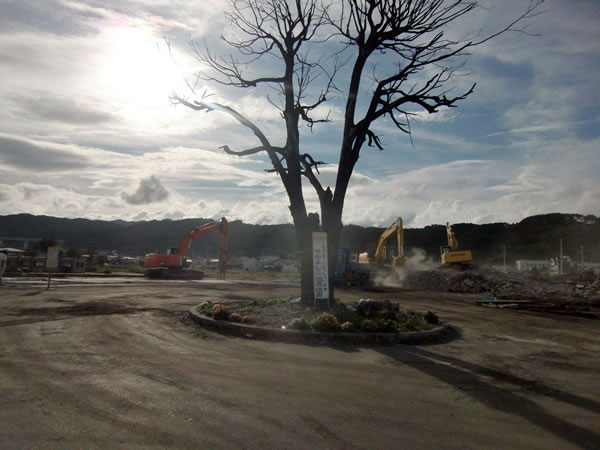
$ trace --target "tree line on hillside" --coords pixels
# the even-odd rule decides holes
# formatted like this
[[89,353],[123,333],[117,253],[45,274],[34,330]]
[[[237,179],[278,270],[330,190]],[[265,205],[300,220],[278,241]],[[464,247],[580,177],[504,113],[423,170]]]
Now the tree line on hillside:
[[[475,262],[500,264],[503,260],[503,249],[505,245],[508,263],[519,259],[546,259],[559,256],[559,240],[563,240],[563,252],[579,262],[582,252],[585,261],[600,261],[600,221],[594,216],[556,213],[529,217],[516,224],[496,223],[479,225],[466,223],[454,224],[453,228],[462,248],[473,250]],[[0,236],[17,238],[50,239],[64,241],[65,249],[84,249],[88,252],[100,249],[115,250],[120,254],[135,256],[176,246],[188,231],[211,220],[205,219],[162,220],[134,222],[70,219],[24,214],[0,216]],[[229,227],[229,253],[233,256],[258,256],[273,255],[283,257],[298,257],[298,249],[292,224],[270,225],[254,225],[232,220]],[[440,246],[446,244],[446,230],[444,225],[433,225],[422,228],[405,228],[405,253],[410,254],[413,248],[423,250],[427,256],[437,262]],[[346,225],[341,235],[340,246],[358,252],[367,252],[373,256],[379,237],[385,228]],[[192,254],[199,257],[216,257],[218,250],[217,233],[203,236],[194,241],[191,248]],[[396,246],[395,242],[389,241],[389,245]]]

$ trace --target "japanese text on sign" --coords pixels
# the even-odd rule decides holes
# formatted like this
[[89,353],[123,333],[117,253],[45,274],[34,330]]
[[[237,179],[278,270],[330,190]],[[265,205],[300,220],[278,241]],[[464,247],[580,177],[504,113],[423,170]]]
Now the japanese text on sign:
[[47,257],[46,266],[47,270],[54,271],[58,270],[59,251],[59,247],[57,246],[52,246],[47,248]]
[[327,234],[323,232],[313,232],[312,236],[313,244],[313,267],[314,289],[314,293],[315,299],[327,299],[329,296],[328,261],[327,252]]

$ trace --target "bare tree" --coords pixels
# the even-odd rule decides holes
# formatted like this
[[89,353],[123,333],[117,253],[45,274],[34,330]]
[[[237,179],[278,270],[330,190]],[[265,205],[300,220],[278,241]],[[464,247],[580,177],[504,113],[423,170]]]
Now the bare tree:
[[[220,37],[233,53],[224,59],[192,41],[192,47],[198,59],[213,71],[199,73],[197,79],[242,88],[253,88],[265,84],[277,91],[279,103],[269,98],[274,107],[279,109],[285,123],[287,140],[283,145],[275,146],[256,125],[234,109],[202,96],[191,101],[178,95],[172,97],[172,101],[200,111],[219,111],[229,114],[254,133],[260,145],[248,149],[234,150],[225,145],[221,148],[228,154],[243,156],[265,151],[273,166],[272,171],[278,174],[287,192],[301,256],[301,295],[303,301],[311,301],[313,294],[311,247],[311,233],[319,228],[328,235],[330,299],[333,299],[333,284],[339,239],[343,227],[342,214],[346,192],[363,144],[383,149],[381,139],[372,129],[373,124],[384,117],[390,119],[400,131],[411,135],[410,123],[416,111],[437,112],[442,107],[453,107],[472,93],[475,86],[451,96],[451,81],[468,50],[508,31],[526,31],[521,25],[524,19],[532,17],[543,0],[531,0],[523,12],[506,26],[485,36],[452,40],[447,35],[449,25],[478,8],[477,1],[449,0],[341,0],[339,4],[325,5],[315,0],[231,0],[229,16],[234,34]],[[336,182],[333,190],[320,184],[318,168],[323,162],[301,151],[299,127],[303,121],[310,127],[329,119],[314,117],[315,109],[328,101],[329,93],[343,93],[346,103]],[[321,218],[320,228],[318,216],[307,213],[302,188],[303,176],[309,181],[319,198]],[[340,91],[334,83],[343,63],[350,65],[348,86]],[[366,65],[379,54],[387,54],[386,69],[366,70]],[[248,67],[257,68],[270,67],[272,71],[254,70],[259,76],[248,76]],[[360,96],[365,100],[364,112],[359,112],[357,106]]]

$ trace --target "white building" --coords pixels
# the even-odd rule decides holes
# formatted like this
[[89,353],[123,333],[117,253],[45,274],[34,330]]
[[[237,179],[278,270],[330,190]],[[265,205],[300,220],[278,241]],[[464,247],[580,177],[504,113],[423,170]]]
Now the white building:
[[263,264],[259,262],[256,258],[246,257],[239,257],[236,261],[240,264],[240,268],[243,270],[250,271],[257,271],[261,269]]
[[550,269],[551,265],[551,261],[547,260],[517,260],[516,263],[517,271],[521,272],[530,271],[534,269],[537,270],[546,270]]
[[300,272],[299,264],[297,262],[291,261],[284,261],[282,265],[281,271],[287,273],[295,273]]

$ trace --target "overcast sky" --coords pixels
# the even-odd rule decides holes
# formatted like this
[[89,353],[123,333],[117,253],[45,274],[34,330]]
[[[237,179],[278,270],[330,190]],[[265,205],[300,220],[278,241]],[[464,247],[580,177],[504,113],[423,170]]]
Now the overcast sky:
[[[218,1],[138,1],[0,0],[0,214],[29,213],[74,218],[140,220],[189,217],[241,219],[252,224],[291,223],[286,196],[277,176],[263,171],[270,167],[264,157],[239,158],[223,154],[217,147],[227,144],[235,150],[259,145],[253,136],[228,117],[217,112],[207,114],[172,105],[167,98],[172,91],[193,98],[183,79],[202,69],[189,48],[188,39],[204,40],[220,55],[227,56],[216,38],[228,25],[223,13],[226,5]],[[386,226],[401,215],[409,228],[448,222],[517,222],[529,215],[556,212],[600,215],[600,0],[547,0],[526,30],[533,35],[508,33],[473,50],[455,84],[457,90],[476,82],[476,91],[456,108],[421,118],[412,124],[413,141],[384,120],[376,126],[386,148],[384,152],[364,147],[347,195],[343,222],[347,224]],[[339,95],[317,112],[325,116],[330,110],[333,123],[302,130],[301,149],[330,164],[321,169],[322,184],[333,185],[340,139],[343,95]],[[274,144],[284,144],[283,122],[262,90],[233,90],[207,84],[207,90],[222,102],[236,107],[262,127]],[[525,0],[490,1],[458,25],[463,33],[493,32],[523,11]],[[308,209],[318,212],[318,205],[306,182]],[[378,59],[379,67],[395,63],[391,55]],[[341,73],[339,84],[342,90],[347,73]],[[171,41],[171,54],[162,38],[166,37]]]

